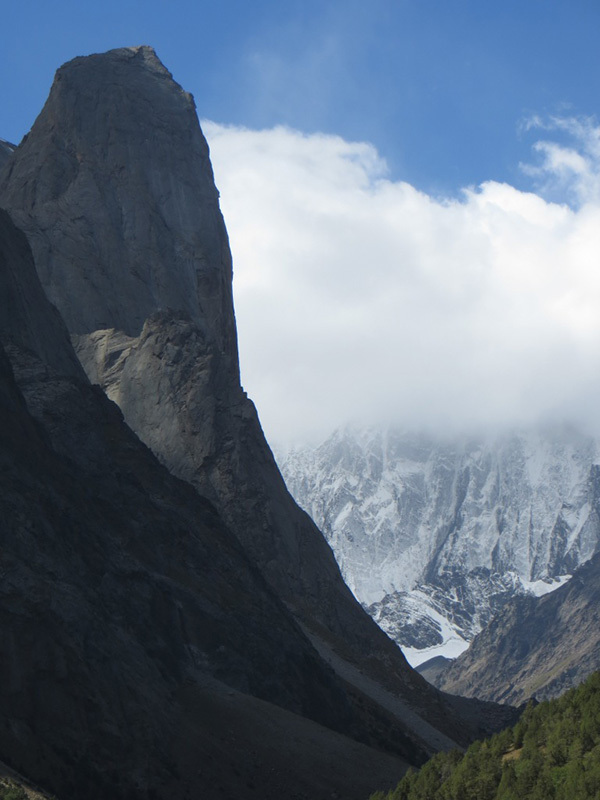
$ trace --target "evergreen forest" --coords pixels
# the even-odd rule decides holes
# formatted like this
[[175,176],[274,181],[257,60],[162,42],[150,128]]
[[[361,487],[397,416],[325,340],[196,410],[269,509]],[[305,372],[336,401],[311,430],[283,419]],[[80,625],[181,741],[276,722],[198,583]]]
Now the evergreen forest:
[[578,687],[569,691],[559,698],[538,704],[530,703],[515,727],[507,729],[487,740],[475,742],[465,753],[455,751],[437,754],[418,771],[410,771],[392,792],[375,792],[369,800],[597,800],[600,796],[600,672],[596,672]]

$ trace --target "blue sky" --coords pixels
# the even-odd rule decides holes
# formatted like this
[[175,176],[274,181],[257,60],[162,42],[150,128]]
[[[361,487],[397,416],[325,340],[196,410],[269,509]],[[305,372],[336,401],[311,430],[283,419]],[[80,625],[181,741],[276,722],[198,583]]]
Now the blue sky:
[[326,132],[373,143],[387,161],[393,176],[431,192],[452,193],[460,187],[490,179],[527,183],[517,164],[528,154],[532,139],[518,128],[523,117],[559,113],[599,115],[600,58],[596,41],[600,27],[600,4],[592,0],[502,0],[369,0],[314,0],[190,2],[155,0],[93,3],[70,0],[25,0],[3,4],[0,57],[4,79],[0,112],[0,136],[17,142],[31,125],[46,96],[55,68],[73,56],[141,42],[152,44],[177,80],[195,95],[200,116],[219,122],[262,128],[282,123],[304,132]]
[[18,143],[44,104],[56,67],[73,57],[125,45],[152,44],[177,81],[194,94],[209,144],[234,258],[234,289],[243,383],[256,404],[269,439],[276,444],[319,438],[349,419],[391,420],[408,427],[473,430],[568,419],[600,433],[600,113],[599,0],[369,0],[273,0],[211,2],[22,0],[3,4],[0,51],[3,80],[0,108],[0,137]]

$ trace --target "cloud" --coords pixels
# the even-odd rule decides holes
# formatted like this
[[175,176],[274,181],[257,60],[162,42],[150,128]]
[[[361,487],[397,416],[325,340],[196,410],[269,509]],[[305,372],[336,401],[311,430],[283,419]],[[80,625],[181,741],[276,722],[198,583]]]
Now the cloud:
[[[281,128],[259,131],[204,123],[234,255],[234,288],[244,386],[256,403],[268,437],[276,443],[318,437],[351,418],[393,419],[405,425],[462,428],[525,424],[565,417],[599,429],[600,369],[600,150],[598,130],[589,120],[554,120],[544,125],[568,135],[575,144],[542,142],[535,146],[536,164],[527,168],[537,184],[537,194],[492,181],[464,190],[458,199],[433,198],[402,181],[390,180],[384,160],[371,145]],[[571,204],[549,201],[544,189],[556,196],[559,187]]]
[[563,197],[576,206],[600,202],[600,128],[591,117],[551,117],[545,120],[535,115],[524,123],[525,130],[543,130],[556,134],[566,136],[571,143],[571,147],[555,141],[539,141],[534,144],[534,151],[539,155],[538,164],[527,164],[521,165],[524,172],[533,178],[538,191],[546,197]]

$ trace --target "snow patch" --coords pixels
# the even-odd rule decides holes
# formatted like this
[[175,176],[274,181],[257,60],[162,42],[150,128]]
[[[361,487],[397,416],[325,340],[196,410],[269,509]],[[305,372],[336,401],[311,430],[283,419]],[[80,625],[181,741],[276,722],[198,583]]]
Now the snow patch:
[[565,584],[573,575],[568,574],[549,580],[526,581],[521,580],[523,587],[527,592],[539,597],[551,593]]
[[402,651],[411,667],[416,667],[432,658],[436,656],[442,656],[449,659],[455,659],[465,651],[469,646],[469,642],[455,635],[439,645],[424,649],[402,647]]

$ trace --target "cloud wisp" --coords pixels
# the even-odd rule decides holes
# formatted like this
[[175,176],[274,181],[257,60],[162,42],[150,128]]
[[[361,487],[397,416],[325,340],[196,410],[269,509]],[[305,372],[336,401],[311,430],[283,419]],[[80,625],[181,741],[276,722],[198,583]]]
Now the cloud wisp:
[[563,417],[600,429],[596,421],[600,384],[600,136],[590,120],[553,120],[544,126],[570,135],[571,145],[542,141],[535,146],[536,165],[527,167],[537,186],[535,194],[493,181],[463,191],[458,199],[436,199],[401,181],[389,180],[385,162],[371,145],[323,135],[307,135],[285,128],[257,131],[204,123],[234,254],[234,287],[244,385],[257,404],[268,438],[279,443],[318,437],[350,419],[392,420],[407,426],[461,429],[527,424]]
[[522,170],[533,179],[537,190],[545,197],[563,198],[577,207],[591,203],[600,204],[600,128],[592,117],[551,117],[545,120],[536,116],[525,121],[523,128],[527,130],[540,130],[565,137],[569,144],[546,140],[536,142],[533,149],[538,156],[539,164],[521,164]]

